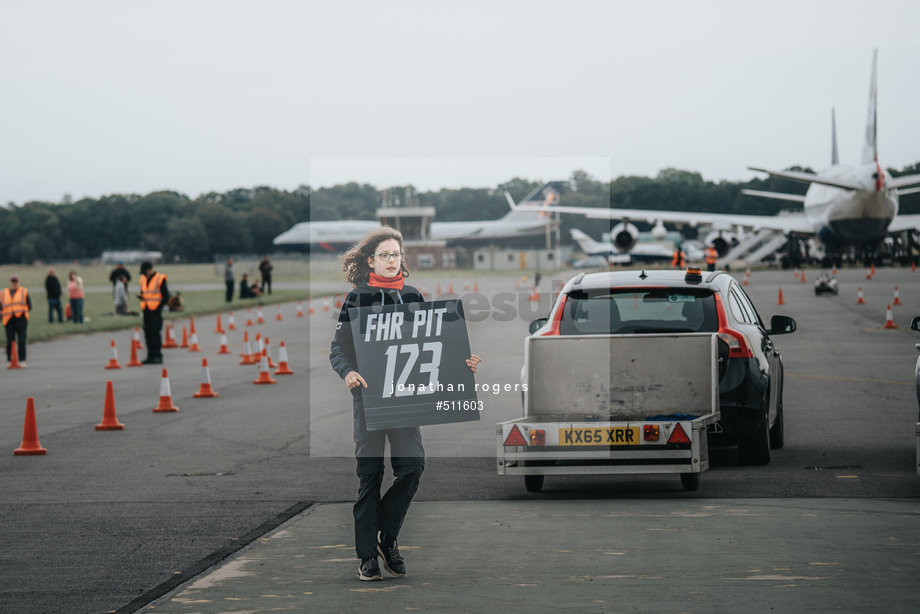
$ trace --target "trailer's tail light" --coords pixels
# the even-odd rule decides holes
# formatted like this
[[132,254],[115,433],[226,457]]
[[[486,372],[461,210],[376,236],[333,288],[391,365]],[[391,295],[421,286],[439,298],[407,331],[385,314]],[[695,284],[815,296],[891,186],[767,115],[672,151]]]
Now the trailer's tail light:
[[669,444],[691,443],[691,441],[685,430],[683,428],[680,423],[677,423],[670,436],[667,442]]
[[517,425],[514,425],[511,430],[503,445],[508,446],[524,446],[528,444]]
[[530,432],[530,445],[535,446],[541,446],[545,445],[545,431],[543,430],[532,429]]
[[643,430],[643,437],[645,441],[659,441],[659,425],[655,425],[645,424]]
[[749,347],[745,338],[741,333],[729,327],[723,302],[719,293],[715,293],[714,296],[716,304],[718,317],[719,327],[718,337],[728,345],[729,349],[729,358],[752,358],[753,354]]
[[555,313],[550,330],[539,336],[559,336],[560,332],[561,320],[563,316],[563,313],[568,295],[566,294],[559,297],[558,306]]

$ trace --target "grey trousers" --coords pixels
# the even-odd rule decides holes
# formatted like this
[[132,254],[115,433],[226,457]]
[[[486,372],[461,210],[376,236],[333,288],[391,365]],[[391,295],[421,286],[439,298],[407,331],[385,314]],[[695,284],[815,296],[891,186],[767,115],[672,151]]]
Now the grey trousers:
[[[420,477],[424,469],[425,455],[419,427],[373,431],[359,430],[356,419],[355,440],[355,452],[359,482],[358,496],[354,506],[356,555],[360,559],[377,557],[377,532],[381,531],[393,539],[397,538],[412,500],[418,489]],[[395,481],[382,497],[380,492],[385,470],[384,458],[385,444],[388,439],[390,443],[390,459]]]

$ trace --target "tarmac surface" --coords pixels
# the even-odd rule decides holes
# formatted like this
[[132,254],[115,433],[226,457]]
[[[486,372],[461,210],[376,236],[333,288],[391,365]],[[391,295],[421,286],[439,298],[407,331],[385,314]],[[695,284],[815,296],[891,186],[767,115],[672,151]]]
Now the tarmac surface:
[[[165,351],[177,414],[152,414],[160,388],[160,368],[149,367],[104,371],[110,339],[116,339],[121,365],[128,363],[130,330],[29,345],[28,369],[0,374],[0,476],[0,612],[134,612],[165,596],[151,611],[234,612],[267,610],[367,611],[369,598],[384,599],[393,610],[461,611],[544,607],[577,611],[741,611],[778,609],[792,598],[814,610],[907,609],[920,595],[903,570],[916,570],[920,536],[920,479],[916,475],[915,432],[918,410],[913,380],[919,334],[905,329],[913,315],[920,315],[920,273],[884,268],[869,282],[863,270],[841,270],[839,297],[814,297],[812,269],[803,285],[788,271],[754,273],[747,290],[765,322],[776,312],[795,317],[799,331],[774,339],[785,361],[786,445],[766,467],[739,467],[734,448],[714,449],[697,493],[683,493],[675,476],[580,476],[547,478],[543,494],[527,494],[520,478],[495,476],[494,423],[521,415],[519,394],[483,394],[487,405],[478,424],[424,428],[428,463],[401,540],[411,577],[366,584],[356,581],[350,511],[357,485],[351,447],[350,394],[327,363],[335,310],[294,319],[294,305],[284,305],[284,322],[274,322],[274,308],[265,309],[266,324],[228,333],[232,356],[219,355],[214,316],[195,320],[203,352]],[[550,276],[544,277],[540,307],[507,322],[488,317],[469,326],[472,349],[483,358],[477,383],[517,383],[528,322],[547,313]],[[238,365],[243,330],[270,336],[275,358],[284,339],[295,376],[278,376],[274,386],[253,386],[257,368]],[[35,397],[39,437],[48,456],[13,457],[21,441],[25,398]],[[125,431],[99,433],[106,379],[114,380],[117,411]],[[200,384],[201,358],[207,356],[217,399],[192,399]],[[514,293],[514,278],[479,278],[481,294]],[[207,595],[186,583],[225,566],[229,579],[215,582]],[[881,330],[895,284],[905,305],[893,308],[898,330]],[[621,575],[595,594],[590,603],[583,600],[600,575]],[[255,566],[277,570],[233,580],[233,569],[252,572]],[[259,596],[296,594],[295,602]],[[282,591],[275,576],[299,588]],[[867,305],[854,305],[861,285]],[[774,305],[781,286],[787,306]],[[526,300],[517,304],[523,312],[535,307]],[[334,557],[318,547],[333,545]],[[309,579],[318,590],[300,586]]]

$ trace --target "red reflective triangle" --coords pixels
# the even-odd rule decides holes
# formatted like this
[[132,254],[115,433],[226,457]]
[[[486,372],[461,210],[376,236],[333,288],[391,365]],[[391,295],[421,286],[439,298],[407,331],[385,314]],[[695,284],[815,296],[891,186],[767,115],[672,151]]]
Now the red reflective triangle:
[[671,444],[678,443],[691,443],[690,439],[682,427],[680,423],[677,423],[669,438],[667,443]]
[[527,445],[527,442],[519,430],[517,425],[514,425],[511,430],[503,445],[508,446],[522,446]]

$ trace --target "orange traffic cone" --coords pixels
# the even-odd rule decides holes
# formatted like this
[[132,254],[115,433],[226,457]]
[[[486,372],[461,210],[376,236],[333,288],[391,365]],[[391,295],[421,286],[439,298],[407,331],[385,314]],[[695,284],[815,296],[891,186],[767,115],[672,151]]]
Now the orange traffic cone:
[[244,347],[243,351],[240,355],[241,359],[240,365],[248,365],[253,363],[252,358],[252,352],[248,336],[248,330],[244,334]]
[[245,324],[248,327],[253,326],[252,316],[252,312],[251,308],[247,308],[247,320]]
[[14,455],[20,456],[33,455],[43,455],[47,454],[47,449],[41,447],[38,439],[37,430],[36,417],[33,397],[28,397],[25,418],[23,439],[20,447],[14,450]]
[[179,408],[174,405],[171,396],[171,391],[167,371],[164,367],[162,371],[160,393],[160,400],[159,405],[153,409],[153,413],[179,412]]
[[796,267],[794,267],[794,277],[797,278],[799,277],[799,269],[796,265]]
[[231,352],[227,346],[227,338],[225,334],[220,335],[220,346],[218,354],[231,354]]
[[234,315],[232,311],[231,310],[228,314],[228,330],[231,331],[236,330]]
[[342,300],[342,295],[337,293],[335,296],[335,306],[338,310],[342,307],[342,303],[343,299]]
[[201,350],[198,344],[198,337],[196,331],[191,333],[190,341],[189,352],[200,352]]
[[259,324],[264,324],[263,311],[261,306],[259,306],[257,310],[257,318],[256,323]]
[[866,280],[871,280],[873,276],[873,272],[872,274],[871,270],[867,270],[866,276]]
[[95,426],[95,431],[105,431],[122,430],[126,427],[118,421],[115,408],[113,388],[113,382],[110,380],[107,381],[104,408],[104,415],[101,423]]
[[308,313],[312,315],[313,313],[314,315],[315,311],[313,305],[313,301],[311,297],[308,302],[309,306]]
[[137,367],[144,365],[139,361],[138,356],[139,342],[132,340],[132,344],[130,362],[125,366],[130,367]]
[[423,283],[420,288],[423,299],[427,297],[428,295],[427,283]]
[[305,316],[304,315],[302,307],[302,301],[298,301],[296,316],[297,318],[301,318]]
[[911,270],[912,272],[916,272],[916,266],[914,261],[912,261],[911,264]]
[[105,367],[105,369],[122,369],[117,360],[117,351],[114,339],[111,340],[110,353],[110,358],[108,363]]
[[182,341],[179,347],[182,348],[190,348],[189,343],[187,327],[183,326],[183,330]]
[[453,287],[452,282],[449,282],[448,287],[448,292],[449,294],[453,294]]
[[275,375],[286,375],[293,374],[293,371],[289,368],[287,352],[285,342],[281,340],[279,350],[279,358],[278,369],[275,371]]
[[277,366],[273,361],[270,344],[270,341],[268,337],[265,337],[264,342],[264,349],[268,360],[268,364],[269,368],[274,368]]
[[190,316],[189,335],[194,334],[197,332],[195,327],[194,318]]
[[835,264],[832,269],[832,275],[836,276],[837,274],[837,268]]
[[217,321],[216,328],[214,332],[216,334],[224,334],[225,332],[223,328],[222,329],[221,318],[221,314],[217,312]]
[[330,309],[330,304],[329,299],[328,297],[324,297],[323,301],[323,311],[329,311]]
[[12,341],[11,344],[11,354],[10,352],[11,359],[6,369],[21,369],[22,367],[18,360],[18,356],[17,345],[16,341]]
[[264,348],[264,343],[261,337],[261,333],[257,333],[254,342],[254,348],[255,350],[252,363],[257,365],[258,361],[258,357],[261,356],[262,351]]
[[858,297],[856,303],[858,305],[866,304],[863,297],[863,293],[861,288],[862,287],[858,288]]
[[473,289],[474,292],[478,292],[478,281],[474,280]]
[[260,373],[258,379],[253,382],[255,384],[276,384],[277,380],[273,379],[270,374],[266,352],[263,348],[260,364]]
[[778,298],[777,305],[784,305],[786,304],[783,298],[783,293],[781,288],[779,288]]
[[464,279],[463,288],[464,290],[468,290],[470,289],[470,285],[468,279]]
[[803,269],[800,274],[800,279],[801,283],[805,283],[806,281],[806,277],[805,272]]
[[165,341],[162,346],[163,349],[174,349],[178,347],[174,335],[174,328],[172,324],[167,324],[165,328]]
[[442,294],[441,285],[439,282],[436,287],[436,292],[439,297]]
[[133,340],[134,340],[138,350],[143,350],[144,348],[142,343],[141,338],[139,327],[135,327],[133,335]]
[[893,316],[892,312],[891,305],[888,304],[886,314],[886,322],[882,328],[887,329],[898,329],[893,320]]
[[275,319],[277,321],[283,321],[282,313],[281,309],[281,305],[279,302],[276,306],[277,311]]
[[903,304],[900,299],[899,295],[899,291],[897,286],[895,286],[894,293],[893,305],[903,305]]
[[212,389],[208,364],[206,358],[202,358],[202,372],[200,388],[198,392],[192,395],[195,398],[214,398],[220,395]]
[[871,271],[871,275],[874,277],[876,273],[874,265],[874,262],[871,266],[870,271]]

